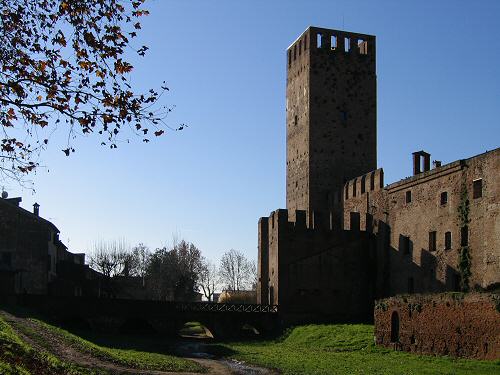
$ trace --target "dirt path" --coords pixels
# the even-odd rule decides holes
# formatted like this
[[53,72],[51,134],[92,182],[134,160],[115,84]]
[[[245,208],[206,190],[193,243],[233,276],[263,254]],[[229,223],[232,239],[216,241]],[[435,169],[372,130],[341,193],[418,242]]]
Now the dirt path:
[[[64,361],[72,363],[82,367],[105,370],[113,374],[137,374],[166,375],[170,374],[185,375],[199,375],[199,373],[183,372],[175,372],[148,370],[141,370],[121,365],[95,357],[88,353],[81,350],[72,343],[67,341],[62,337],[48,330],[41,325],[31,320],[15,316],[3,311],[0,314],[12,327],[21,338],[37,350],[49,352]],[[237,374],[238,372],[233,371],[230,367],[217,360],[198,358],[185,358],[196,362],[209,370],[208,374],[218,375]],[[36,334],[42,338],[44,345],[40,345],[40,340],[35,339],[28,334],[23,333],[17,326],[23,326],[36,332]]]

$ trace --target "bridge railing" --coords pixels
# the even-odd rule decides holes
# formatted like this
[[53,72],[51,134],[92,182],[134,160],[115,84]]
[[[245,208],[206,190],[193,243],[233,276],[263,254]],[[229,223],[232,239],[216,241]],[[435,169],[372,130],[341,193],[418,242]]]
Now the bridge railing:
[[185,303],[179,302],[175,302],[175,309],[180,311],[193,312],[226,312],[249,313],[278,313],[278,306],[276,305],[243,304],[223,303],[197,302],[189,302]]

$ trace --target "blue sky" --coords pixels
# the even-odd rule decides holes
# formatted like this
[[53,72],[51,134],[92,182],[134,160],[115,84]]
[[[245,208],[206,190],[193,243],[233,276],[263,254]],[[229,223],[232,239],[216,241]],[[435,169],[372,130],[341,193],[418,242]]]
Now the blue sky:
[[125,238],[131,245],[142,241],[153,249],[170,242],[173,234],[195,243],[207,257],[217,260],[224,251],[235,247],[256,260],[258,218],[285,206],[285,105],[286,47],[310,25],[377,35],[378,115],[378,166],[384,168],[386,184],[411,175],[411,152],[423,149],[445,163],[493,149],[500,145],[500,1],[315,1],[305,0],[271,1],[267,0],[233,1],[149,0],[148,5],[151,15],[143,20],[143,28],[138,45],[145,43],[151,48],[145,58],[137,60],[132,80],[140,88],[158,87],[165,79],[171,90],[165,102],[177,106],[169,121],[173,126],[184,122],[190,126],[181,132],[170,132],[147,145],[133,139],[113,151],[100,147],[98,138],[79,138],[74,143],[77,152],[67,159],[61,151],[66,135],[61,127],[41,157],[42,167],[34,177],[36,192],[24,191],[14,184],[5,184],[11,196],[22,195],[24,208],[29,209],[36,200],[41,206],[40,214],[55,223],[61,231],[61,238],[73,252],[85,252],[94,240]]

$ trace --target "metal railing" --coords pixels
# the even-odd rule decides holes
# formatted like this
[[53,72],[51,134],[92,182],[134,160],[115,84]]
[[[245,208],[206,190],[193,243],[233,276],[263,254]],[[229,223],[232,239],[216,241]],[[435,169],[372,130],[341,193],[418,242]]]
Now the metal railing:
[[199,302],[193,302],[187,303],[175,302],[175,309],[180,311],[191,312],[225,312],[248,313],[278,313],[278,306],[276,305],[243,304],[221,303]]

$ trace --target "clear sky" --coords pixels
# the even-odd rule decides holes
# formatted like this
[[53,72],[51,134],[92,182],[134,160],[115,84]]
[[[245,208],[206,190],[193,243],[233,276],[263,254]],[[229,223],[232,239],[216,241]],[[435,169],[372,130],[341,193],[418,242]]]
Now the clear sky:
[[310,25],[377,35],[378,113],[378,166],[384,168],[386,184],[411,175],[411,152],[423,149],[445,163],[475,155],[500,146],[500,1],[430,1],[355,1],[267,0],[237,1],[151,0],[147,3],[151,15],[143,20],[143,28],[138,45],[145,43],[151,48],[145,59],[138,60],[132,79],[139,87],[157,87],[166,79],[171,90],[166,102],[177,106],[170,120],[172,126],[185,122],[190,126],[181,132],[167,134],[146,145],[137,140],[120,145],[115,151],[100,147],[97,137],[75,140],[76,153],[68,158],[61,152],[66,134],[60,128],[39,160],[48,168],[41,168],[34,177],[36,193],[24,190],[12,183],[5,185],[11,196],[23,195],[23,207],[30,209],[35,200],[41,205],[40,214],[53,222],[61,231],[61,238],[73,252],[85,252],[93,240],[126,238],[131,245],[142,242],[153,249],[170,242],[174,234],[194,243],[210,258],[217,260],[224,251],[235,248],[257,259],[257,219],[285,206],[285,105],[286,47]]

